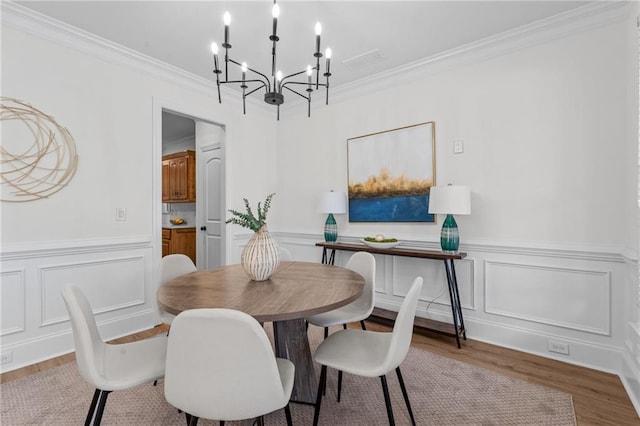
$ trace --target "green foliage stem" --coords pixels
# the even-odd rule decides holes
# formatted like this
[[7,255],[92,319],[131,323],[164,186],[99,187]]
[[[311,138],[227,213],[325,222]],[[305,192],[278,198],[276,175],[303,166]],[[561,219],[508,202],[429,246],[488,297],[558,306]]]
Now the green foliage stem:
[[256,208],[257,214],[257,218],[255,215],[247,199],[243,198],[246,212],[243,213],[233,209],[228,210],[233,216],[224,223],[231,223],[250,229],[255,232],[259,231],[260,228],[266,224],[267,216],[268,211],[271,205],[271,201],[275,193],[272,193],[267,196],[262,207],[259,201]]

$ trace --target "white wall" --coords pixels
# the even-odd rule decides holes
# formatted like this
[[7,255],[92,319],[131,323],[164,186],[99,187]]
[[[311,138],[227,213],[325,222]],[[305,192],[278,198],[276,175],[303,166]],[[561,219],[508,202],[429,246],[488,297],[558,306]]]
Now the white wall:
[[[533,242],[548,245],[605,245],[620,250],[637,227],[626,219],[633,208],[634,188],[626,183],[634,158],[628,158],[636,147],[627,142],[626,123],[625,34],[621,25],[613,25],[432,76],[381,91],[371,90],[358,97],[314,111],[312,121],[306,118],[284,121],[279,128],[279,185],[292,202],[302,196],[295,209],[287,209],[280,218],[290,231],[317,232],[323,216],[317,213],[313,201],[321,191],[331,189],[346,191],[347,184],[346,142],[348,138],[433,120],[436,130],[437,183],[442,185],[450,182],[469,185],[473,192],[471,216],[458,218],[463,240],[508,243]],[[385,233],[434,241],[439,233],[439,225],[364,225],[346,222],[346,215],[339,229],[345,235],[359,236],[381,230]],[[453,154],[453,139],[464,139],[465,153]],[[291,188],[293,181],[306,188]]]
[[[325,215],[316,212],[316,199],[323,190],[347,191],[347,138],[428,121],[436,121],[437,184],[466,184],[472,189],[472,215],[458,217],[462,249],[469,256],[457,264],[460,292],[469,337],[612,372],[620,371],[625,345],[626,322],[630,315],[625,301],[632,271],[637,273],[638,215],[636,207],[638,138],[629,131],[630,119],[637,127],[637,109],[628,100],[630,62],[638,58],[629,52],[629,18],[622,19],[479,61],[432,69],[391,87],[371,85],[350,97],[312,110],[312,120],[300,116],[282,122],[278,129],[278,186],[282,203],[291,207],[278,216],[277,228],[300,258],[320,258],[320,250],[312,246],[320,239]],[[377,306],[396,310],[413,275],[424,274],[426,283],[417,315],[452,322],[447,295],[441,296],[445,273],[440,263],[378,256]],[[375,224],[349,223],[346,215],[337,217],[341,238],[347,242],[378,233],[399,238],[411,246],[437,249],[442,218],[435,224]],[[568,342],[570,350],[568,356],[548,352],[548,340]],[[454,139],[464,139],[464,154],[453,154]],[[344,263],[348,253],[338,259]]]
[[[201,118],[226,126],[227,206],[239,207],[243,196],[262,197],[275,189],[275,120],[259,111],[250,116],[242,116],[240,106],[223,95],[223,106],[218,105],[215,85],[195,79],[156,61],[150,61],[120,47],[76,33],[72,28],[53,29],[15,4],[2,4],[2,96],[23,100],[53,117],[72,134],[80,157],[78,171],[67,187],[48,199],[23,203],[1,203],[2,283],[0,297],[2,353],[11,355],[13,361],[0,367],[5,371],[70,351],[73,347],[69,325],[59,291],[66,283],[75,283],[86,291],[96,311],[104,339],[151,327],[155,322],[155,276],[161,253],[159,231],[161,222],[160,195],[161,141],[153,135],[160,127],[154,109],[158,104],[186,106]],[[3,142],[22,135],[12,124],[1,127]],[[117,207],[126,207],[126,221],[115,221]],[[239,230],[231,228],[230,238]]]

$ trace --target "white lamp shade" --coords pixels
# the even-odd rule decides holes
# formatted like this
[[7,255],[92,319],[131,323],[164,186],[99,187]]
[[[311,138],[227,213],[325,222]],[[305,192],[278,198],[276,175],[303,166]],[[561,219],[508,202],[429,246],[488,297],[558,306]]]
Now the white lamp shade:
[[430,190],[428,212],[432,214],[446,214],[465,215],[470,214],[470,189],[466,186],[459,186],[449,185],[447,186],[431,187]]
[[347,212],[347,197],[345,193],[341,192],[328,191],[323,193],[320,198],[318,205],[318,209],[321,213],[344,214]]

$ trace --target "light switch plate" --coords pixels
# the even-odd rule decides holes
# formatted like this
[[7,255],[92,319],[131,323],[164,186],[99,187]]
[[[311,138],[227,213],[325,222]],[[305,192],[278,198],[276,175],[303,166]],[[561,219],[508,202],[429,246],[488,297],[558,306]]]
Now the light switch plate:
[[462,139],[458,139],[454,140],[454,152],[455,154],[459,154],[464,152],[464,144]]
[[116,221],[126,221],[126,208],[116,208]]

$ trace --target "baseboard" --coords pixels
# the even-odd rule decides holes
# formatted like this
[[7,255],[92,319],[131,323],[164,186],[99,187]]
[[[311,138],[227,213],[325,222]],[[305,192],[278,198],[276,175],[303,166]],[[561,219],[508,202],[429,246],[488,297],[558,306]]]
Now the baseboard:
[[639,382],[640,373],[631,359],[628,353],[625,353],[622,361],[621,372],[619,376],[626,391],[638,415],[640,416],[640,380]]
[[[10,356],[12,361],[0,366],[0,373],[4,373],[54,358],[74,351],[75,347],[72,332],[70,328],[61,332],[49,334],[29,340],[24,340],[12,345],[2,345],[2,356]],[[153,310],[145,310],[131,315],[123,316],[108,321],[100,322],[98,326],[102,340],[107,341],[152,328],[157,321],[156,314]]]

